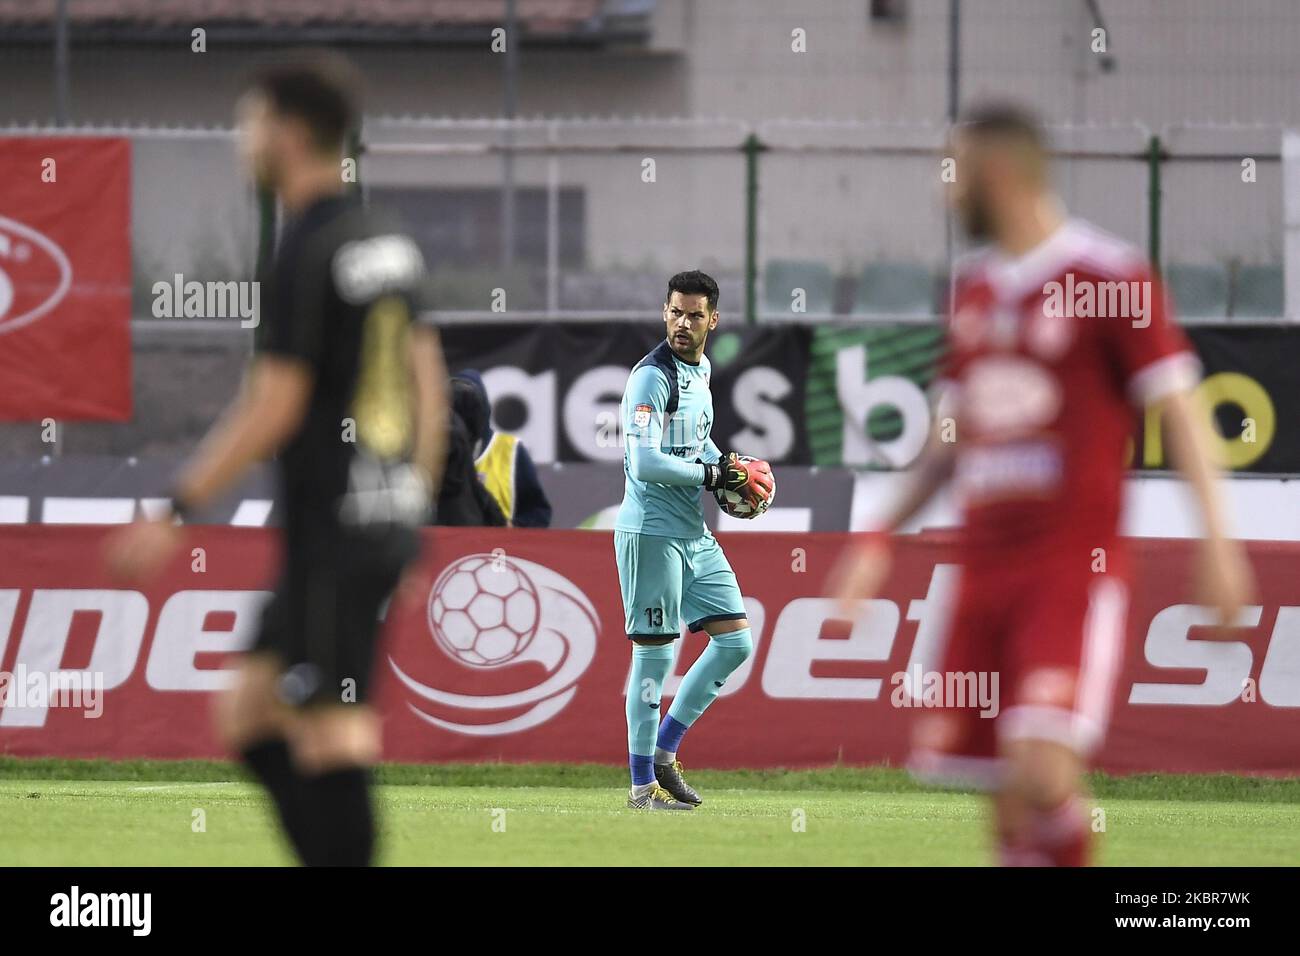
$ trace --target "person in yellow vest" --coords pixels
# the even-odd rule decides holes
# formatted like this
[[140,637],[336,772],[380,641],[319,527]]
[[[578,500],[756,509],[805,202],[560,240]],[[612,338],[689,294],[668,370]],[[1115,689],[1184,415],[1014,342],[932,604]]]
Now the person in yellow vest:
[[511,524],[518,527],[550,527],[552,508],[541,485],[536,468],[523,442],[515,436],[492,430],[490,422],[490,402],[480,373],[473,369],[460,371],[453,379],[453,403],[475,435],[475,467],[481,480]]

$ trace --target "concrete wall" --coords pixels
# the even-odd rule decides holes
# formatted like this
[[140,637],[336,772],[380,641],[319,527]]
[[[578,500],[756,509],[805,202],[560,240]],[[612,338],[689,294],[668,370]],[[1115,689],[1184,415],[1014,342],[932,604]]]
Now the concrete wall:
[[[899,24],[870,21],[864,0],[659,0],[649,47],[601,50],[574,48],[524,49],[520,114],[727,115],[755,121],[786,116],[939,121],[945,116],[948,0],[907,0],[907,18]],[[966,0],[962,5],[962,97],[1015,93],[1057,122],[1100,123],[1139,121],[1154,126],[1176,121],[1300,123],[1295,50],[1300,49],[1300,5],[1288,0],[1129,0],[1101,3],[1115,68],[1107,73],[1093,51],[1086,5],[1080,0]],[[73,115],[81,121],[225,122],[242,71],[272,51],[248,47],[225,49],[214,42],[203,55],[158,46],[73,48]],[[368,79],[371,110],[469,116],[499,111],[501,58],[483,49],[361,48],[352,52]],[[0,118],[43,121],[53,113],[50,51],[5,48],[0,71],[6,94]],[[791,30],[806,30],[807,53],[791,53]]]
[[[660,0],[649,44],[630,48],[526,48],[521,56],[520,115],[725,116],[752,123],[787,119],[942,123],[947,95],[947,0],[910,0],[902,23],[871,22],[864,0]],[[962,100],[991,95],[1023,98],[1052,122],[1075,124],[1263,123],[1300,125],[1300,4],[1290,0],[1130,0],[1102,3],[1113,70],[1091,48],[1091,24],[1082,0],[967,0],[962,6]],[[906,259],[938,266],[944,242],[937,177],[931,160],[776,152],[763,158],[759,258],[816,258],[846,276],[873,259]],[[586,268],[599,272],[661,273],[689,263],[737,274],[743,257],[743,166],[739,156],[690,157],[648,149],[640,152],[561,158],[559,180],[586,189]],[[196,146],[142,144],[135,192],[137,285],[180,272],[244,275],[250,260],[251,208],[222,143],[205,142]],[[1165,180],[1164,246],[1167,261],[1282,260],[1280,166],[1261,160],[1255,184],[1241,183],[1240,158],[1279,150],[1278,132],[1242,129],[1171,137],[1173,147],[1220,152],[1222,162],[1170,165]],[[242,74],[278,51],[213,43],[205,54],[156,46],[72,48],[73,119],[96,123],[225,124]],[[351,51],[367,78],[369,112],[473,117],[500,112],[502,58],[484,49],[360,47]],[[1078,160],[1058,167],[1059,186],[1072,208],[1139,244],[1146,242],[1146,169],[1140,161]],[[0,47],[0,122],[45,121],[53,111],[50,51]],[[501,164],[494,158],[367,162],[371,182],[497,183]],[[1075,133],[1070,146],[1138,151],[1145,135],[1136,129]],[[549,168],[543,160],[521,160],[516,171],[520,185],[544,186]],[[843,134],[845,144],[880,144],[901,136],[888,130]],[[831,134],[786,127],[780,135],[792,146]],[[658,163],[656,184],[641,182],[641,161],[648,156]],[[805,31],[806,53],[790,49],[795,29]],[[604,141],[623,142],[629,134],[611,130]],[[660,142],[685,135],[659,132]]]

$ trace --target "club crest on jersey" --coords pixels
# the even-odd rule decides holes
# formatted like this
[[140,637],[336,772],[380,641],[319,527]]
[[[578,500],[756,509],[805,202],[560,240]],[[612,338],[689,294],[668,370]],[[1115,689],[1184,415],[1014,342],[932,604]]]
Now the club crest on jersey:
[[644,428],[649,424],[653,410],[651,405],[637,405],[634,410],[633,421],[635,425],[640,428]]

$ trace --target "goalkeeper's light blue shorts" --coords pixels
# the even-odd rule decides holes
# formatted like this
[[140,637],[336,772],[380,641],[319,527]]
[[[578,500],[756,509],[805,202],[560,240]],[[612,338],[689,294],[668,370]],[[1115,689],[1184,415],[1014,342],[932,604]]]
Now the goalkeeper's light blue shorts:
[[700,631],[710,622],[746,618],[742,596],[734,573],[716,539],[710,533],[693,538],[676,538],[615,530],[614,535],[616,561],[625,613],[625,630],[629,638],[681,636],[680,622],[685,621],[692,632]]

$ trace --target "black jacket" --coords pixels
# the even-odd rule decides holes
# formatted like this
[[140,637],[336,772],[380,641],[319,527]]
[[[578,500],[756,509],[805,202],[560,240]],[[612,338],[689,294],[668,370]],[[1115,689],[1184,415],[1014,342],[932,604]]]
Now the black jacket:
[[[551,523],[552,509],[539,478],[536,467],[524,443],[517,443],[513,477],[514,483],[513,524],[518,527],[549,527]],[[493,430],[490,424],[491,408],[484,383],[478,371],[470,369],[461,371],[453,379],[453,406],[461,415],[478,442],[477,447],[480,453],[493,438]]]
[[460,415],[452,411],[447,458],[442,485],[437,500],[433,524],[445,526],[480,526],[501,527],[507,525],[507,520],[494,498],[479,479],[475,467],[475,441],[469,428]]

